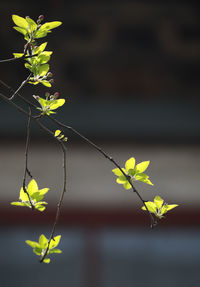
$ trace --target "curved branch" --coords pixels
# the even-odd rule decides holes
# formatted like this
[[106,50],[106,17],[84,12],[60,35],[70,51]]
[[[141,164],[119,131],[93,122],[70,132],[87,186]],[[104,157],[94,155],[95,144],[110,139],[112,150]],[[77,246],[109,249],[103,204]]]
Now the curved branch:
[[11,97],[10,96],[9,100],[13,100],[16,94],[18,94],[18,93],[22,88],[29,80],[32,74],[33,73],[30,73],[26,80],[21,83],[21,84]]

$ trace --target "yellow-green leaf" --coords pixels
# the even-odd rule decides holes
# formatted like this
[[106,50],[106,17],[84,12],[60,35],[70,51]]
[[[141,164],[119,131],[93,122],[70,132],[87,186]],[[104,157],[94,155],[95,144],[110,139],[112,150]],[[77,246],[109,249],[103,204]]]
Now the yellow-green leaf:
[[47,31],[55,28],[61,25],[63,23],[59,21],[54,21],[52,22],[47,22],[40,27],[40,31]]
[[57,109],[57,108],[62,106],[63,104],[64,106],[65,100],[66,99],[60,99],[52,101],[52,103],[50,105],[50,109],[53,110]]
[[61,237],[61,235],[59,235],[57,236],[52,239],[51,240],[49,245],[49,249],[53,249],[54,248],[59,244]]
[[37,192],[38,192],[38,187],[37,183],[33,178],[28,185],[28,192],[30,196],[34,193]]
[[135,165],[135,159],[136,158],[132,157],[130,159],[126,161],[125,166],[125,167],[128,173],[129,169],[134,169]]
[[25,18],[21,17],[17,15],[12,15],[12,19],[15,24],[20,27],[27,29],[28,28],[28,24]]
[[163,204],[164,201],[163,200],[160,196],[156,196],[154,199],[154,202],[157,208],[160,209]]
[[136,165],[136,172],[141,173],[143,173],[147,168],[150,162],[151,161],[144,161]]

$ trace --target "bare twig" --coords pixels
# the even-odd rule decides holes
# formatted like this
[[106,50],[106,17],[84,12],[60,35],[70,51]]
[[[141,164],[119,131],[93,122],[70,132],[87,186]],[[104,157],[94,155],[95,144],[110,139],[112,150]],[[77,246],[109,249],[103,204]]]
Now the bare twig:
[[28,150],[29,146],[30,132],[31,115],[31,109],[29,106],[29,111],[27,127],[26,141],[25,154],[25,167],[24,172],[23,185],[23,189],[26,194],[27,194],[32,210],[34,210],[34,206],[31,199],[26,187],[26,177],[27,173],[31,178],[32,176],[28,168]]
[[21,57],[17,58],[15,58],[15,57],[3,60],[0,60],[0,63],[9,62],[17,61],[22,60],[29,58],[31,58],[36,56],[39,54],[33,54],[35,55],[31,55],[25,56],[25,55]]
[[22,88],[29,80],[32,74],[33,73],[30,73],[26,80],[21,83],[21,84],[11,97],[10,96],[9,100],[13,100],[16,94],[18,94],[18,93]]
[[52,230],[49,238],[47,247],[44,253],[41,257],[40,259],[40,263],[42,263],[44,260],[48,252],[49,248],[49,247],[51,240],[54,240],[54,236],[55,230],[60,214],[61,206],[63,201],[64,195],[66,191],[66,148],[64,144],[60,141],[61,146],[63,153],[63,189],[61,193],[59,201],[57,205],[57,207],[55,219],[54,221]]

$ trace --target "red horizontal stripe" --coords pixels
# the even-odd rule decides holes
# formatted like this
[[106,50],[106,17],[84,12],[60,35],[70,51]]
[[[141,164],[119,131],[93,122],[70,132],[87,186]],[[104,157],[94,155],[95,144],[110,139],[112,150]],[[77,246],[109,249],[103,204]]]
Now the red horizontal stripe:
[[[134,209],[110,208],[105,209],[97,208],[62,208],[58,224],[72,226],[94,227],[109,226],[125,226],[146,225],[150,225],[150,220],[146,212],[139,210]],[[45,212],[33,211],[30,209],[19,207],[7,206],[9,207],[0,207],[0,225],[7,225],[12,224],[16,225],[21,224],[38,224],[52,224],[54,220],[56,209],[50,208]],[[168,213],[165,218],[161,220],[162,226],[178,226],[200,226],[200,209],[190,209],[182,208],[184,209],[177,208],[177,209]]]

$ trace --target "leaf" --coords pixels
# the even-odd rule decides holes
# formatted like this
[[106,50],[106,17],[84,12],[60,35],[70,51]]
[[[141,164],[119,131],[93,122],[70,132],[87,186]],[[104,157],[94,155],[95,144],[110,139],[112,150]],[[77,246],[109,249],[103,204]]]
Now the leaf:
[[126,161],[125,166],[125,167],[128,173],[129,169],[134,169],[135,163],[135,159],[136,158],[132,157],[130,159]]
[[42,196],[43,195],[46,194],[49,190],[49,188],[42,188],[44,189],[40,189],[39,192]]
[[[114,169],[111,171],[117,176],[122,176],[123,175],[122,171],[118,168]],[[126,175],[126,171],[123,167],[122,169],[125,173]]]
[[47,208],[39,203],[38,202],[35,206],[35,209],[39,210],[41,212],[45,210]]
[[63,252],[59,249],[51,249],[50,251],[49,249],[49,254],[56,253],[61,253]]
[[143,210],[147,210],[146,209],[147,206],[147,208],[149,211],[150,212],[156,214],[157,213],[156,204],[155,206],[154,202],[147,201],[149,202],[145,202],[146,206],[146,207],[144,205],[142,208]]
[[46,80],[42,80],[41,82],[44,86],[49,87],[51,87],[51,83],[50,82]]
[[38,192],[38,187],[37,183],[33,178],[28,185],[28,192],[30,196],[36,192]]
[[46,36],[47,36],[47,31],[46,30],[42,31],[41,30],[37,30],[34,35],[34,38],[39,39],[37,38],[42,38]]
[[46,41],[45,43],[43,43],[38,47],[34,50],[34,53],[39,55],[41,53],[45,50],[47,43]]
[[39,238],[39,244],[42,249],[46,249],[48,244],[48,240],[42,233]]
[[46,31],[56,28],[62,24],[62,22],[58,21],[54,21],[52,22],[47,22],[40,27],[40,31]]
[[57,108],[62,106],[63,104],[64,106],[65,100],[66,99],[60,99],[52,101],[52,104],[50,104],[50,109],[53,110],[57,109]]
[[160,209],[163,204],[164,201],[163,200],[160,196],[156,196],[154,199],[154,202],[157,208]]
[[30,64],[26,63],[24,64],[26,68],[30,70],[32,72],[33,72],[33,68]]
[[37,247],[33,249],[33,251],[35,254],[40,256],[42,252],[42,248],[38,247]]
[[167,205],[169,204],[164,204],[162,208],[161,209],[161,213],[163,214],[174,208],[178,206],[177,204]]
[[27,206],[27,204],[22,202],[11,202],[11,205],[20,206]]
[[56,138],[59,134],[60,136],[61,131],[60,130],[56,130],[54,134],[54,135]]
[[28,24],[25,18],[21,17],[17,15],[12,15],[12,19],[14,23],[18,26],[23,28],[27,30],[28,26]]
[[27,35],[27,30],[25,28],[19,27],[14,26],[13,28],[24,35],[24,36]]
[[29,202],[29,198],[27,194],[26,192],[25,194],[23,187],[20,189],[20,194],[19,199],[22,201]]
[[43,262],[48,264],[49,262],[50,264],[50,258],[44,258]]
[[44,52],[38,56],[37,61],[40,65],[43,64],[47,63],[50,59],[50,54],[51,56],[52,52]]
[[35,247],[39,248],[40,247],[39,243],[34,241],[27,240],[25,241],[26,243],[27,244],[33,248],[37,248]]
[[143,162],[142,162],[136,165],[136,172],[141,173],[143,173],[147,168],[150,162],[151,161],[145,161]]
[[26,20],[28,24],[28,26],[31,32],[35,31],[37,29],[37,25],[34,20],[33,21],[30,17],[26,17]]
[[149,176],[145,174],[141,173],[142,174],[137,174],[135,175],[135,179],[141,181],[145,183],[153,186],[153,183],[149,180]]
[[22,53],[13,53],[14,58],[20,58],[24,56],[24,54]]
[[126,190],[128,190],[132,188],[129,182],[127,180],[123,185]]
[[124,184],[127,180],[127,178],[123,175],[121,176],[119,176],[116,180],[116,182],[120,184]]
[[46,75],[49,70],[49,65],[48,64],[44,64],[44,65],[39,66],[38,71],[37,71],[40,77],[42,77]]
[[49,246],[49,248],[50,250],[54,248],[59,244],[61,237],[61,235],[59,235],[57,236],[52,239],[51,240]]

